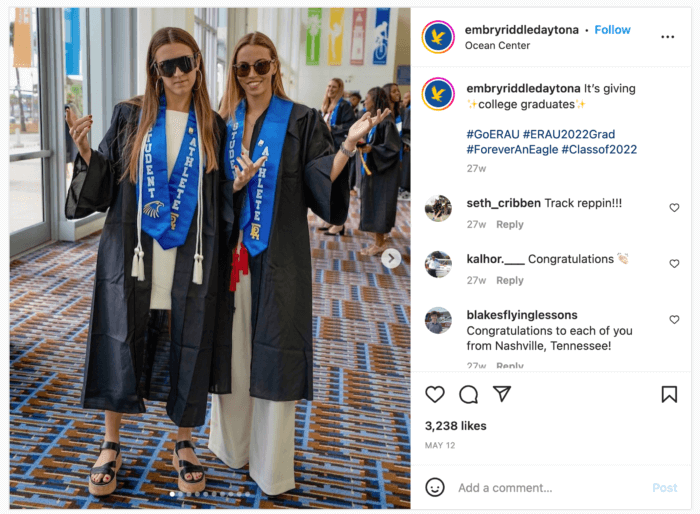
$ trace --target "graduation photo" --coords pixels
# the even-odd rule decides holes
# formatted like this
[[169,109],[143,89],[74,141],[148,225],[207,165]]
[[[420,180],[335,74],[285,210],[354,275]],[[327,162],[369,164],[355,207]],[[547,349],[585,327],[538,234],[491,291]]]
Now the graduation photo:
[[[410,508],[410,8],[172,8],[28,7],[9,9],[9,188],[10,508]],[[432,266],[442,276],[449,257],[437,251]],[[427,214],[442,219],[450,211],[438,200]]]

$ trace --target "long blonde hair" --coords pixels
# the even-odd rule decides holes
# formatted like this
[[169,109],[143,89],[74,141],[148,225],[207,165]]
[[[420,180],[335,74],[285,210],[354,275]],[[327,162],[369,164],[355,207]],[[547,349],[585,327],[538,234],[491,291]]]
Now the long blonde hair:
[[246,35],[241,38],[236,45],[229,66],[227,81],[220,108],[219,113],[224,120],[229,118],[235,116],[235,110],[241,100],[245,98],[245,92],[237,78],[233,65],[237,64],[237,56],[240,49],[247,45],[260,46],[268,49],[270,53],[271,59],[275,61],[277,65],[277,72],[272,78],[272,94],[287,100],[291,100],[285,94],[281,77],[280,63],[275,45],[269,37],[260,32],[254,32]]
[[[327,114],[330,110],[332,100],[325,93],[321,111],[322,111],[322,114]],[[339,96],[338,103],[343,98],[344,94],[344,83],[342,79],[338,78],[333,78],[330,80],[335,81],[339,88]]]
[[[128,165],[124,171],[122,180],[129,178],[130,182],[135,184],[137,180],[141,146],[143,139],[150,128],[156,121],[159,108],[160,96],[157,86],[158,77],[155,62],[155,54],[160,47],[168,44],[183,43],[192,49],[194,55],[199,54],[199,69],[201,73],[201,79],[198,86],[192,90],[196,113],[207,163],[206,174],[217,168],[218,158],[214,140],[214,114],[212,110],[206,84],[206,75],[200,50],[195,39],[185,30],[174,27],[166,27],[157,31],[153,36],[149,44],[146,61],[147,71],[147,78],[145,94],[130,99],[123,102],[141,107],[141,121],[129,140],[130,151],[128,155]],[[216,139],[220,135],[216,132]]]

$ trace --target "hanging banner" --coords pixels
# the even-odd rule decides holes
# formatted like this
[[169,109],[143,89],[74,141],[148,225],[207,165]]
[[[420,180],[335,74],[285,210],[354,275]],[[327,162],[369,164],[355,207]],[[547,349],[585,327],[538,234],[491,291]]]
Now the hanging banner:
[[322,19],[322,8],[309,8],[307,18],[306,56],[306,64],[310,66],[315,66],[319,65],[320,45],[320,39]]
[[331,65],[341,65],[342,57],[342,46],[344,34],[344,8],[331,8],[330,11],[328,64]]
[[373,57],[373,64],[378,65],[386,65],[387,61],[389,34],[389,28],[390,8],[376,8],[376,14],[374,34]]
[[350,65],[364,65],[365,45],[365,39],[367,8],[353,8],[353,22],[351,46],[351,56]]
[[80,68],[80,13],[79,8],[64,8],[65,52],[66,75],[81,75]]
[[13,67],[18,68],[32,68],[32,62],[31,25],[31,8],[15,8],[14,38],[13,45],[14,56],[13,61]]

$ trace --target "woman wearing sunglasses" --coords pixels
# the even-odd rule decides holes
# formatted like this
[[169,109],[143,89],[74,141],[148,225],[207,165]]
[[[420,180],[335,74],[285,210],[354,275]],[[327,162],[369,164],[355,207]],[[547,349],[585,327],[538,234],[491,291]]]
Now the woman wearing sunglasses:
[[349,192],[346,162],[355,151],[355,143],[388,114],[389,110],[372,118],[367,114],[350,128],[347,138],[336,153],[331,134],[319,112],[289,100],[284,92],[277,53],[273,42],[263,34],[256,32],[244,36],[235,47],[220,113],[228,124],[225,168],[229,179],[234,178],[234,226],[232,232],[234,270],[228,287],[235,290],[236,309],[233,315],[232,395],[213,395],[209,447],[229,467],[241,468],[248,462],[250,475],[267,495],[277,495],[294,488],[294,417],[296,400],[313,398],[312,280],[307,212],[309,208],[327,222],[341,226],[347,217]]
[[[205,488],[205,477],[190,440],[192,428],[205,423],[207,392],[230,393],[230,331],[223,340],[214,333],[217,285],[221,282],[219,260],[220,195],[233,199],[233,182],[224,188],[223,155],[226,128],[222,119],[211,108],[199,49],[192,35],[179,28],[162,28],[154,34],[147,51],[147,80],[145,94],[116,105],[111,125],[97,151],[90,148],[87,137],[92,124],[91,115],[78,119],[70,109],[65,112],[71,135],[79,150],[65,208],[67,219],[82,218],[94,212],[108,212],[99,244],[81,403],[84,408],[105,410],[105,440],[89,479],[89,491],[98,497],[112,493],[117,486],[116,475],[122,463],[119,440],[122,414],[145,413],[144,399],[166,399],[166,413],[178,428],[172,463],[178,473],[178,488],[184,492],[198,492]],[[171,310],[170,353],[157,360],[159,333]],[[156,372],[161,363],[170,383],[157,385]]]

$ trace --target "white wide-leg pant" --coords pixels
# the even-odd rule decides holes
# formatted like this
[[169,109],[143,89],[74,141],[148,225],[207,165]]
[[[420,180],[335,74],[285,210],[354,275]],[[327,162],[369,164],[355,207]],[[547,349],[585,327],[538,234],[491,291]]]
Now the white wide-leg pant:
[[252,348],[251,335],[251,304],[250,275],[241,275],[235,294],[235,310],[233,322],[232,375],[232,394],[222,395],[213,394],[208,448],[229,467],[239,469],[249,463],[250,476],[267,495],[277,495],[295,488],[294,467],[295,401],[278,402],[254,398],[249,395]]

